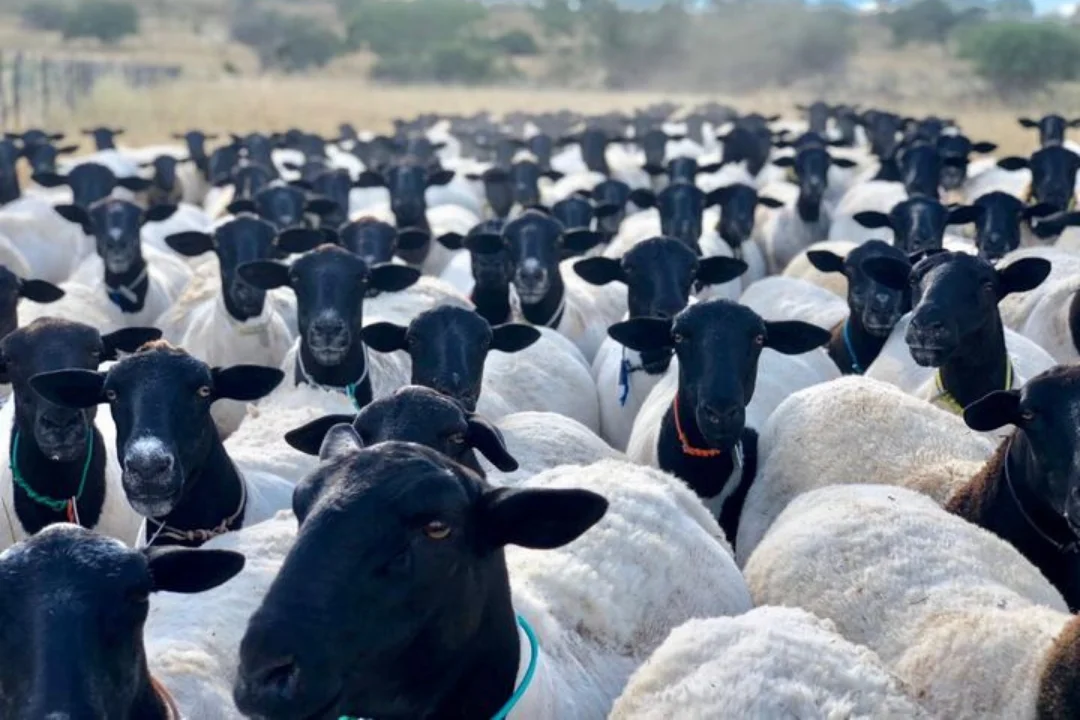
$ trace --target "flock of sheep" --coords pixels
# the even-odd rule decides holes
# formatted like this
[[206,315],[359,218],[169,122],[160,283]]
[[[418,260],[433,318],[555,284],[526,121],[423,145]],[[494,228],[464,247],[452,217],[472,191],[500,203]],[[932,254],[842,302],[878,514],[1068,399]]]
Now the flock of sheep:
[[299,131],[219,137],[192,130],[161,146],[124,147],[120,129],[88,129],[97,150],[81,154],[60,135],[32,129],[0,138],[0,522],[0,717],[31,720],[312,720],[418,718],[658,720],[672,718],[1080,718],[1080,488],[1080,211],[1076,210],[1080,148],[1064,136],[1077,123],[1055,115],[1019,121],[1039,134],[1031,157],[992,157],[994,143],[969,139],[951,120],[816,103],[789,120],[720,107],[657,105],[628,114],[420,115],[383,136],[344,125],[335,139]]

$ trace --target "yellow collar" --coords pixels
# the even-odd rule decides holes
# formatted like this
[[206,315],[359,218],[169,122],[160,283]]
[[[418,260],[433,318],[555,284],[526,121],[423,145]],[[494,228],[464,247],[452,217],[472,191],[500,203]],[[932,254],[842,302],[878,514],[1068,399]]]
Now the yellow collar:
[[[963,415],[964,407],[944,388],[941,376],[940,367],[935,373],[934,378],[936,393],[931,402],[956,415]],[[1009,392],[1013,387],[1015,376],[1014,369],[1010,359],[1007,362],[1005,384],[1004,390]]]

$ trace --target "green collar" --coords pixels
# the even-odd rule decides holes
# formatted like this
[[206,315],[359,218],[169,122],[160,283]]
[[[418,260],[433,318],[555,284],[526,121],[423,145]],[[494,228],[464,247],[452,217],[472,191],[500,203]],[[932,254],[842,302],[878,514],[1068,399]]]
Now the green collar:
[[19,431],[15,431],[9,464],[14,483],[26,493],[31,500],[56,512],[61,512],[68,508],[69,521],[72,516],[71,510],[83,493],[89,469],[93,456],[93,430],[88,430],[87,435],[87,444],[86,457],[76,495],[66,499],[57,499],[39,493],[30,486],[22,475],[18,467],[17,459],[20,437]]

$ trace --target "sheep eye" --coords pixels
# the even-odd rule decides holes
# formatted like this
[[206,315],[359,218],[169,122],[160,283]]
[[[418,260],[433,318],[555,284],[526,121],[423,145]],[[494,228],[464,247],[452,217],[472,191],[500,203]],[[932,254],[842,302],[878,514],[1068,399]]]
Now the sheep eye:
[[210,397],[211,393],[211,388],[206,385],[200,387],[197,391],[198,397],[206,398]]
[[680,333],[672,333],[672,341],[676,344],[682,344],[686,339],[684,335]]
[[441,521],[435,520],[426,524],[423,529],[426,536],[434,540],[443,540],[450,536],[451,532],[450,526]]
[[1020,415],[1022,420],[1026,422],[1030,422],[1035,419],[1035,415],[1034,411],[1030,410],[1023,410]]
[[461,445],[465,443],[465,437],[464,433],[454,433],[448,437],[448,442],[453,445]]
[[754,344],[759,347],[764,345],[765,341],[765,336],[762,334],[760,334],[754,337]]
[[105,391],[105,397],[107,401],[111,402],[116,400],[117,394],[115,390],[109,389]]

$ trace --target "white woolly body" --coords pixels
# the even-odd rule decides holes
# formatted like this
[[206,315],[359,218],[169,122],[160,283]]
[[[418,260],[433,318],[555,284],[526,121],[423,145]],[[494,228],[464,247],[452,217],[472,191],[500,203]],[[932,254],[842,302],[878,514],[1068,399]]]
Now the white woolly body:
[[800,496],[782,513],[746,565],[745,575],[756,603],[798,606],[833,622],[845,639],[873,650],[935,717],[963,720],[980,718],[1034,718],[1039,677],[1048,647],[1072,618],[1058,591],[1016,550],[998,537],[944,511],[928,497],[903,488],[876,485],[830,486]]
[[[664,378],[664,373],[650,374],[641,368],[641,357],[639,352],[624,347],[609,336],[604,340],[593,363],[593,371],[600,403],[600,436],[617,450],[626,449],[637,415],[651,391]],[[625,379],[627,387],[625,402],[619,402],[623,391],[621,387],[621,368],[624,358],[632,370]]]
[[479,208],[475,211],[457,204],[448,203],[429,207],[426,214],[432,237],[429,251],[420,268],[424,274],[439,277],[457,253],[466,252],[462,250],[451,251],[435,239],[449,233],[455,233],[463,237],[468,234],[469,230],[480,222]]
[[[109,413],[99,411],[94,423],[102,438],[106,454],[105,465],[105,492],[102,510],[97,524],[91,528],[102,534],[119,540],[133,546],[138,533],[140,518],[128,504],[121,482],[121,471],[116,456],[116,428]],[[0,512],[0,551],[28,537],[15,513],[14,498],[14,488],[10,463],[11,434],[13,427],[15,402],[9,399],[0,410]]]
[[544,412],[521,412],[505,416],[495,423],[502,435],[508,451],[519,463],[519,470],[505,473],[494,468],[482,455],[477,454],[481,465],[490,480],[496,484],[512,486],[518,485],[541,472],[563,465],[588,465],[606,459],[626,459],[622,453],[612,448],[588,428],[576,421],[556,413]]
[[996,448],[990,440],[967,427],[961,418],[939,409],[888,384],[853,375],[798,391],[782,402],[761,429],[758,448],[759,472],[747,495],[739,523],[736,558],[743,565],[785,507],[799,495],[827,485],[875,484],[903,486],[926,493],[943,505],[977,473]]
[[904,720],[931,717],[905,693],[905,688],[870,650],[842,639],[833,623],[796,608],[760,607],[738,617],[695,619],[675,629],[645,664],[635,672],[612,711],[609,720],[706,720],[710,718],[844,718],[850,720]]
[[814,244],[827,240],[831,221],[829,209],[823,205],[818,221],[810,223],[803,220],[795,207],[787,206],[769,215],[761,231],[762,243],[770,272],[776,274],[784,271],[792,260]]
[[572,266],[578,259],[572,258],[560,263],[559,268],[564,284],[564,309],[561,320],[554,329],[572,341],[578,347],[588,364],[593,362],[609,326],[619,321],[627,311],[626,289],[620,284],[613,284],[600,287],[589,285],[575,273]]
[[893,233],[890,228],[869,229],[859,225],[853,217],[860,212],[875,211],[888,214],[895,205],[907,199],[908,195],[902,183],[871,180],[853,185],[839,202],[834,213],[828,236],[828,240],[838,240],[861,244],[871,239],[879,239],[892,243]]
[[1042,284],[1028,292],[1010,295],[1003,299],[999,305],[1002,319],[1006,326],[1020,333],[1044,349],[1059,363],[1074,363],[1080,359],[1069,324],[1069,315],[1073,298],[1080,287],[1080,255],[1051,248],[1032,248],[1019,250],[1008,254],[997,266],[1004,267],[1021,258],[1028,257],[1040,257],[1051,261],[1051,274]]
[[[766,348],[760,354],[754,395],[745,410],[745,427],[759,429],[780,403],[791,394],[801,389],[839,377],[839,371],[831,359],[820,348],[798,356],[787,356]],[[678,386],[679,362],[674,357],[664,377],[651,392],[637,415],[627,447],[627,457],[644,465],[658,466],[657,442],[663,416],[672,405]]]
[[739,299],[739,303],[750,308],[767,321],[777,321],[798,320],[810,323],[830,331],[846,319],[849,314],[849,308],[846,301],[829,291],[807,281],[783,276],[775,276],[766,278],[750,286]]
[[67,280],[86,256],[93,252],[93,240],[84,234],[80,226],[69,222],[56,212],[52,203],[45,199],[33,196],[25,196],[0,208],[0,235],[6,239],[17,257],[21,257],[27,265],[26,274],[21,276],[45,280],[56,284]]

